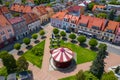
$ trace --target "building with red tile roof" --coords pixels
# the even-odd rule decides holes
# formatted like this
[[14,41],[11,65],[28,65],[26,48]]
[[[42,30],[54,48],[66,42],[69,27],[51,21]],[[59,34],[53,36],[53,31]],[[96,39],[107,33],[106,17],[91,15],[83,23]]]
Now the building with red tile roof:
[[10,10],[13,11],[23,13],[32,13],[32,7],[27,5],[23,5],[18,3],[14,3],[11,7]]
[[112,21],[108,21],[108,22],[105,29],[104,30],[103,34],[101,35],[103,36],[102,39],[112,42],[114,41],[116,31],[119,27],[120,26],[119,22]]
[[16,17],[14,18],[8,19],[10,23],[11,24],[15,34],[16,39],[19,40],[19,39],[24,37],[27,36],[27,35],[29,32],[28,28],[26,24],[25,19],[24,19],[21,17]]
[[94,11],[98,9],[105,9],[107,7],[104,5],[94,5],[92,9],[92,11]]
[[36,14],[32,13],[28,14],[24,14],[23,17],[26,21],[29,31],[30,32],[37,30],[39,30],[41,26],[39,18]]
[[38,15],[38,16],[40,19],[41,24],[42,24],[49,21],[49,18],[48,11],[47,11],[45,6],[37,6],[33,8],[33,12]]
[[0,48],[4,47],[4,46],[13,41],[14,37],[14,32],[12,26],[6,18],[2,15],[0,15],[0,20],[1,18],[0,23]]
[[61,28],[62,26],[62,19],[63,21],[65,14],[68,12],[66,11],[62,11],[58,12],[51,17],[51,25],[57,27]]
[[13,18],[12,14],[11,14],[9,9],[5,6],[0,6],[0,14],[4,15],[7,19]]

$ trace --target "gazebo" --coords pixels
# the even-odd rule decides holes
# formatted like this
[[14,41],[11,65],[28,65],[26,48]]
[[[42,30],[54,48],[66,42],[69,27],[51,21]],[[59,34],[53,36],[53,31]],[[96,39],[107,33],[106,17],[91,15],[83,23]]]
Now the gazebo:
[[66,48],[61,47],[63,48],[58,48],[51,51],[51,54],[53,59],[53,63],[56,67],[61,68],[65,68],[69,66],[70,66],[71,63],[73,58],[74,54],[70,49]]

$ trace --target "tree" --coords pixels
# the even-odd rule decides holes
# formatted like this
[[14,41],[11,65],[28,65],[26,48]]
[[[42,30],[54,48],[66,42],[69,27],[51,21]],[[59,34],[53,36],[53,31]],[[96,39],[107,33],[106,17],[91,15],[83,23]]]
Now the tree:
[[36,40],[38,37],[38,35],[37,34],[34,34],[33,33],[32,38]]
[[11,2],[5,2],[5,6],[9,7],[10,3]]
[[58,34],[59,32],[60,31],[56,28],[54,28],[53,31],[54,34]]
[[17,71],[19,72],[23,71],[28,70],[28,68],[29,64],[25,58],[26,57],[20,56],[22,57],[19,57],[16,63],[17,65]]
[[20,43],[16,43],[14,46],[14,49],[19,50],[21,48],[21,44]]
[[81,69],[76,75],[76,80],[85,80],[85,76],[83,71]]
[[113,20],[114,18],[114,11],[113,10],[109,13],[108,18],[109,20]]
[[118,18],[115,19],[115,21],[120,22],[120,15],[116,17]]
[[17,66],[16,65],[16,61],[12,55],[11,54],[7,54],[3,56],[2,57],[2,61],[4,66],[6,67],[8,74],[10,73],[14,73],[16,70]]
[[69,36],[69,38],[73,40],[76,39],[76,35],[73,33],[72,32]]
[[40,30],[39,34],[43,37],[45,35],[45,31],[44,30]]
[[66,33],[64,31],[61,31],[60,34],[62,37],[63,39],[66,35]]
[[119,80],[117,78],[111,70],[110,72],[106,73],[104,73],[101,79],[102,80]]
[[[104,61],[105,57],[105,53],[106,51],[105,50],[107,49],[103,49],[106,47],[100,46],[99,45],[99,50],[96,58],[93,62],[91,67],[90,68],[90,72],[96,76],[96,77],[100,79],[104,72],[104,63],[105,65]],[[103,45],[103,44],[102,43],[102,45]]]
[[92,2],[88,4],[88,9],[91,10],[92,10],[92,9],[95,4],[96,3]]
[[26,0],[22,0],[22,3],[25,4],[26,2]]
[[8,54],[8,52],[4,50],[5,51],[1,51],[0,54],[0,58],[4,57],[3,56]]
[[100,43],[98,47],[99,49],[103,49],[105,52],[107,49],[107,45],[103,43]]
[[98,13],[97,16],[98,18],[102,18],[106,19],[108,17],[106,13]]
[[80,43],[81,44],[85,42],[86,41],[86,37],[83,35],[79,36],[77,39]]
[[89,44],[91,47],[96,47],[98,43],[96,39],[90,39]]
[[0,0],[0,4],[3,4],[3,0]]
[[29,45],[31,41],[29,38],[24,38],[23,41],[26,45]]

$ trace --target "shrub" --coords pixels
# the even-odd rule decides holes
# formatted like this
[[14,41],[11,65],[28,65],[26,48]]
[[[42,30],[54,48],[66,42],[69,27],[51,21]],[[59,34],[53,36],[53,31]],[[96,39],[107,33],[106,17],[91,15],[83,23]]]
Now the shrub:
[[91,47],[96,47],[98,43],[96,39],[90,39],[89,44]]
[[37,34],[33,34],[32,37],[33,39],[37,39],[38,37],[38,35]]
[[76,39],[76,35],[73,33],[72,32],[69,36],[69,38],[73,40],[74,39]]
[[23,41],[26,45],[29,45],[30,43],[30,39],[28,38],[24,38]]
[[21,44],[20,43],[16,43],[14,46],[14,49],[19,50],[21,48]]
[[56,28],[54,28],[53,31],[54,34],[58,34],[59,32],[60,31]]
[[77,38],[77,39],[80,43],[81,44],[85,42],[86,41],[86,37],[82,35]]

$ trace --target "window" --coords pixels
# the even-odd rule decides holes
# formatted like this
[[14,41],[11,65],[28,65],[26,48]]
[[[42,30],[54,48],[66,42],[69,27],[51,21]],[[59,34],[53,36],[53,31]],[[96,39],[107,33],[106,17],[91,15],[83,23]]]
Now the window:
[[3,36],[2,38],[5,42],[7,40],[6,36]]
[[93,29],[99,30],[99,27],[95,26],[92,26],[92,30]]
[[8,29],[8,32],[11,32],[11,29]]
[[12,33],[10,33],[9,36],[11,39],[13,37]]
[[82,26],[87,27],[87,24],[80,23],[79,25]]
[[6,33],[3,31],[1,32],[0,33],[2,35],[4,35]]

